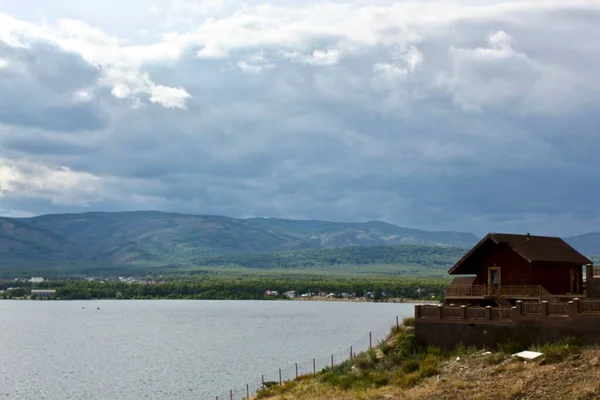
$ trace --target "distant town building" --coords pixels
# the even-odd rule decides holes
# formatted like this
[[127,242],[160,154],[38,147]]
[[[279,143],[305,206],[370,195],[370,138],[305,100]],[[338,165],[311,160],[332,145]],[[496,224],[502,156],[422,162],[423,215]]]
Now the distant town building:
[[49,298],[55,296],[56,292],[56,290],[52,289],[33,289],[32,291],[31,289],[31,294],[36,296],[36,298]]
[[40,283],[44,282],[45,279],[42,277],[33,277],[29,279],[30,284],[31,283]]
[[283,293],[283,295],[284,297],[292,299],[296,297],[296,293],[295,290],[291,290],[293,291],[288,291]]
[[266,290],[264,294],[266,296],[278,296],[278,291],[276,291]]

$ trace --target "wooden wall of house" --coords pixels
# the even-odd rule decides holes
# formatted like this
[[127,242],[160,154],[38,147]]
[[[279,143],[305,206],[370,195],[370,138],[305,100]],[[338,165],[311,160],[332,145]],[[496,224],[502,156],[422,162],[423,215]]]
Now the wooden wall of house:
[[532,284],[530,277],[530,265],[528,261],[523,258],[509,247],[503,244],[499,244],[489,251],[481,258],[481,262],[479,270],[477,274],[477,278],[474,284],[488,284],[488,268],[495,265],[500,268],[500,273],[501,285],[523,285]]
[[[532,265],[532,281],[536,284],[540,284],[548,291],[553,294],[566,294],[571,292],[571,268],[577,268],[581,271],[583,267],[577,265],[566,263],[550,263],[534,262]],[[580,281],[579,286],[581,291],[582,285],[582,272],[579,273]]]

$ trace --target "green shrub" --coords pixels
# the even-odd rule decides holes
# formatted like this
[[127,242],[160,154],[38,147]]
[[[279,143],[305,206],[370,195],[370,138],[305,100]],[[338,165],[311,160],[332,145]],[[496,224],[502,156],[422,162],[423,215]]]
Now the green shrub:
[[374,365],[377,360],[375,357],[374,359],[367,354],[362,354],[354,358],[354,365],[363,370],[366,369],[372,369]]
[[510,340],[508,341],[498,345],[498,350],[503,353],[508,354],[513,354],[522,351],[525,347],[519,342]]
[[406,317],[405,319],[404,317],[402,324],[406,327],[414,327],[415,325],[415,318],[413,317]]
[[353,374],[345,374],[334,372],[328,372],[323,376],[322,380],[327,383],[333,386],[338,387],[345,390],[350,389],[357,380],[357,376]]
[[442,357],[443,355],[443,351],[438,347],[432,346],[428,346],[426,349],[426,353],[435,357]]
[[392,349],[392,348],[387,341],[385,341],[379,344],[379,348],[384,355],[388,355]]
[[415,360],[406,360],[401,366],[400,370],[405,373],[410,373],[418,371],[420,369],[420,365],[419,361]]
[[378,387],[384,386],[388,384],[389,382],[389,373],[385,371],[376,371],[368,375],[368,380],[373,386]]
[[582,347],[584,344],[582,340],[580,338],[572,336],[567,336],[562,340],[562,344],[563,343],[571,349],[571,351],[578,351],[580,347]]
[[429,355],[419,363],[419,372],[422,378],[433,376],[439,374],[438,361],[433,356]]
[[393,383],[398,386],[402,387],[403,388],[408,388],[412,387],[418,383],[420,381],[421,377],[419,372],[412,372],[414,373],[407,374],[401,373],[396,375],[396,376]]
[[409,334],[406,334],[398,336],[396,346],[396,351],[402,354],[407,357],[416,354],[420,348],[416,341],[415,335]]
[[546,364],[550,364],[560,362],[564,360],[571,352],[569,346],[562,343],[555,343],[553,344],[547,344],[541,347],[540,352],[543,353],[543,358],[541,359],[541,363]]

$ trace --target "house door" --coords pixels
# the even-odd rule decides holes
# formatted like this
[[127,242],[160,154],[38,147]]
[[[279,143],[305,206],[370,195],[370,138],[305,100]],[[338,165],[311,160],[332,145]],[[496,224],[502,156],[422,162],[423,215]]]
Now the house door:
[[488,268],[488,286],[490,291],[490,295],[494,293],[498,289],[499,289],[501,285],[500,272],[500,268],[498,267],[492,267]]
[[570,288],[570,292],[573,293],[580,293],[580,277],[581,271],[577,268],[572,268],[570,274],[570,283],[571,281]]

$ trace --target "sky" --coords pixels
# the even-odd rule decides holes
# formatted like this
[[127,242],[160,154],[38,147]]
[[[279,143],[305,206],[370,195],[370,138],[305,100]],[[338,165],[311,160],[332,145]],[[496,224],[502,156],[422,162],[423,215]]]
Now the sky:
[[62,212],[157,210],[239,217],[262,216],[340,221],[380,220],[421,229],[568,235],[600,230],[600,0],[428,0],[424,1],[208,0],[0,0],[0,215],[18,217]]

